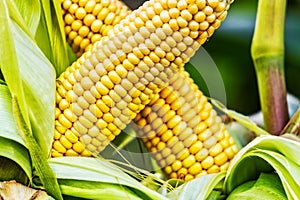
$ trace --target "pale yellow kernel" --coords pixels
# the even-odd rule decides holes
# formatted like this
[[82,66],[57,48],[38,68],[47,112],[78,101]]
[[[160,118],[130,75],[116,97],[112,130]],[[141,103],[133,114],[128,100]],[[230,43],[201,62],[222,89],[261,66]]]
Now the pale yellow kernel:
[[208,149],[215,145],[217,141],[216,137],[212,136],[210,137],[203,142],[203,146]]
[[183,0],[179,0],[181,1],[178,1],[177,6],[178,9],[182,11],[183,10],[187,8],[187,2]]
[[[105,75],[101,77],[101,83],[106,87],[109,89],[112,89],[114,86],[114,84],[107,75]],[[99,91],[100,93],[102,92],[100,91]]]
[[79,154],[75,151],[72,149],[68,149],[66,153],[65,152],[65,156],[78,156]]
[[163,10],[160,14],[160,19],[161,17],[162,22],[166,23],[167,22],[170,20],[169,12],[167,10]]
[[204,12],[198,12],[194,17],[195,20],[200,23],[203,22],[206,18],[206,16]]
[[[183,150],[184,149],[184,145],[183,142],[179,141],[181,142],[177,142],[172,148],[172,152],[175,154],[176,154]],[[171,141],[170,139],[168,142]]]
[[185,139],[183,143],[184,143],[185,147],[189,147],[197,141],[197,135],[195,134],[190,135],[188,138]]
[[117,126],[112,123],[109,123],[107,128],[112,132],[114,132],[118,129]]
[[73,150],[77,152],[78,153],[82,153],[85,149],[82,143],[80,142],[75,142],[77,143],[73,144]]
[[198,12],[198,8],[196,4],[190,4],[188,7],[188,11],[193,15],[197,14]]
[[129,81],[134,84],[135,82],[136,84],[139,80],[139,79],[133,71],[129,71],[127,75],[127,77],[128,81]]
[[62,145],[67,149],[71,149],[72,148],[72,144],[63,134],[60,138],[60,140],[59,140]]
[[190,21],[192,20],[193,16],[188,10],[182,10],[180,15],[185,19],[185,20]]
[[152,21],[153,25],[157,28],[161,27],[163,24],[162,20],[161,20],[160,16],[156,15],[152,18]]
[[186,181],[186,182],[194,179],[194,176],[190,174],[188,174],[184,177],[184,181]]
[[59,152],[52,148],[51,151],[51,157],[60,157],[64,156],[63,153],[59,153]]
[[220,167],[219,165],[220,171],[226,171],[228,169],[230,162],[227,162],[222,165]]
[[183,167],[177,171],[178,177],[179,178],[183,178],[187,175],[188,171],[186,168]]
[[227,153],[221,152],[220,154],[214,157],[214,163],[219,166],[220,166],[227,162],[228,158],[226,154]]
[[171,167],[173,172],[174,171],[177,171],[182,168],[182,162],[178,160],[176,160],[172,163]]
[[115,84],[118,84],[121,80],[121,79],[117,73],[115,72],[117,71],[110,71],[108,74],[109,79]]
[[[157,146],[160,141],[160,138],[156,137],[154,137],[151,141],[151,142],[153,146]],[[153,148],[152,152],[154,152],[154,150]],[[158,150],[156,149],[155,149],[156,152]]]
[[212,7],[208,6],[206,6],[203,10],[204,13],[208,16],[212,14],[213,14],[214,11]]
[[72,4],[72,1],[70,0],[64,0],[66,1],[61,1],[61,2],[63,9],[68,10]]
[[213,167],[214,162],[214,158],[210,156],[207,156],[204,160],[203,159],[201,163],[202,167],[202,168],[207,169],[211,167],[212,165]]
[[86,12],[84,8],[80,7],[76,10],[75,15],[78,19],[82,19],[86,16]]
[[78,4],[74,3],[71,5],[70,6],[68,10],[71,14],[74,14],[78,8]]
[[69,14],[66,14],[64,18],[64,22],[69,25],[71,25],[74,21],[74,19],[72,15],[68,13]]
[[84,143],[82,144],[87,144],[91,143],[92,137],[91,138],[88,134],[84,133],[86,134],[81,135],[80,140],[80,142]]
[[167,4],[169,8],[176,8],[177,4],[177,0],[168,0]]
[[189,150],[191,154],[195,154],[201,150],[203,146],[201,141],[196,141],[189,149]]
[[189,22],[189,27],[191,30],[192,31],[198,31],[199,27],[200,27],[199,23],[193,20],[194,21]]
[[171,166],[168,166],[164,168],[165,173],[168,174],[172,173],[172,171],[173,171]]
[[69,121],[65,116],[66,115],[60,114],[58,118],[59,122],[65,127],[67,128],[71,128],[72,126],[72,122]]
[[140,61],[140,60],[135,54],[131,53],[130,53],[126,56],[128,57],[128,61],[134,65],[137,65]]
[[223,147],[221,146],[222,145],[218,143],[209,149],[209,154],[214,157],[215,156],[219,154],[223,151]]
[[203,148],[197,153],[196,153],[195,157],[197,161],[201,161],[205,159],[208,155],[208,150],[204,148]]
[[159,151],[164,149],[165,147],[166,149],[166,143],[162,142],[160,142],[157,144],[157,148]]
[[198,162],[197,162],[193,164],[188,170],[189,173],[193,175],[197,175],[198,174],[202,171],[202,167],[200,163]]
[[77,31],[81,28],[82,24],[83,23],[79,20],[76,20],[72,22],[71,26],[72,30]]
[[110,123],[114,121],[114,117],[110,114],[112,113],[105,113],[103,116],[103,120],[104,120],[108,123]]
[[61,133],[59,131],[55,130],[54,133],[54,139],[57,140],[61,137]]
[[95,126],[91,127],[88,131],[88,135],[92,137],[97,137],[100,133],[99,128]]
[[180,15],[177,19],[177,22],[180,28],[181,27],[182,28],[187,27],[188,23],[189,22],[185,21],[187,20],[182,17]]
[[98,126],[101,130],[107,127],[107,122],[102,119],[100,119],[96,122],[97,128]]
[[166,147],[167,148],[162,149],[161,154],[164,158],[168,157],[172,152],[171,149]]
[[66,152],[66,148],[58,141],[56,141],[53,143],[53,147],[57,152],[61,153],[65,153]]
[[176,159],[175,155],[173,154],[169,155],[166,159],[166,165],[171,165]]
[[176,144],[177,144],[179,140],[178,137],[172,137],[169,141],[168,139],[167,146],[171,148],[172,147]]
[[229,147],[224,150],[224,151],[230,160],[231,159],[233,158],[237,151],[236,150],[238,149],[234,149],[231,147]]
[[190,155],[182,161],[183,166],[187,168],[188,168],[193,165],[196,161],[195,156],[194,155]]
[[77,120],[77,116],[73,113],[71,109],[65,109],[67,110],[63,110],[65,111],[63,112],[65,117],[71,122],[75,122]]
[[177,125],[182,121],[182,118],[179,116],[177,115],[172,118],[167,122],[167,126],[170,128],[173,128]]
[[169,16],[174,19],[176,19],[178,16],[179,18],[180,12],[177,8],[171,8],[169,11]]
[[100,110],[104,113],[105,113],[109,112],[109,108],[110,109],[103,101],[99,99],[100,100],[97,100],[96,104]]
[[175,40],[174,41],[173,37],[170,36],[166,38],[166,43],[171,47],[175,47],[177,44]]
[[87,118],[83,116],[79,116],[79,121],[81,125],[82,125],[88,129],[92,127],[93,125],[93,123],[87,119]]
[[215,165],[211,166],[208,170],[207,168],[207,172],[208,174],[217,173],[221,170],[220,169],[217,165]]

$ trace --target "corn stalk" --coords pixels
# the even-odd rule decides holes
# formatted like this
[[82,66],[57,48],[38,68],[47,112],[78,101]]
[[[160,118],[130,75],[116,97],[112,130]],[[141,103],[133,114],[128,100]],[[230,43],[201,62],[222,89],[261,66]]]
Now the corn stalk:
[[258,4],[257,18],[255,30],[252,43],[251,51],[257,75],[260,98],[261,106],[264,118],[265,129],[274,135],[278,135],[287,122],[288,120],[288,113],[286,95],[286,88],[284,74],[284,25],[286,1],[284,0],[260,0]]

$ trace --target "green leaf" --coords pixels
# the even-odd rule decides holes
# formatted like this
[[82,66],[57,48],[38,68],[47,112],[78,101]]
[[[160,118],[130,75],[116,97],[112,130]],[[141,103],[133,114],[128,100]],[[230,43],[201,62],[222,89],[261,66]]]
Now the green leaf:
[[2,32],[3,36],[0,40],[0,55],[2,59],[0,61],[0,66],[6,82],[11,94],[18,97],[22,115],[26,123],[32,131],[41,147],[44,154],[47,156],[51,146],[54,130],[54,116],[55,94],[55,73],[51,64],[36,45],[34,41],[16,24],[8,16],[8,10],[4,1],[0,1],[0,12],[3,20],[0,20],[0,24],[4,31]]
[[8,139],[13,140],[21,144],[25,147],[25,145],[24,141],[20,135],[18,134],[18,130],[12,112],[12,101],[10,93],[7,86],[3,85],[0,85],[0,128],[1,126],[0,136]]
[[233,189],[242,184],[248,181],[257,179],[261,172],[266,172],[268,173],[274,171],[278,174],[282,183],[286,193],[289,199],[294,199],[300,195],[298,188],[300,183],[300,170],[300,160],[299,156],[300,152],[300,143],[292,140],[281,137],[273,136],[260,136],[254,140],[241,150],[235,157],[232,161],[232,163],[229,167],[225,181],[225,190],[228,195]]
[[19,11],[23,18],[31,34],[32,35],[34,36],[36,32],[40,17],[41,11],[41,9],[40,4],[38,0],[14,0],[14,1],[19,9]]
[[[20,76],[19,63],[17,57],[15,46],[15,43],[12,36],[12,23],[9,17],[9,10],[7,6],[6,1],[0,1],[0,24],[2,36],[0,38],[0,67],[5,80],[9,89],[12,94],[17,94],[21,100],[25,98],[23,90],[22,82]],[[24,101],[20,101],[20,108],[26,122],[29,123],[29,118],[27,109]]]
[[47,155],[51,147],[54,131],[54,123],[55,89],[55,73],[52,66],[32,40],[17,26],[13,26],[13,37],[15,40],[16,50],[18,61],[23,64],[20,64],[19,67],[25,94],[26,105],[29,111],[30,122],[34,136],[37,140],[44,154]]
[[57,75],[60,75],[69,65],[68,53],[67,46],[66,42],[61,8],[59,0],[51,1],[44,0],[40,0],[42,7],[42,12],[37,32],[36,39],[37,43],[42,50],[53,65],[56,71]]
[[19,132],[22,135],[26,145],[28,148],[33,164],[34,167],[42,183],[48,193],[54,197],[59,200],[62,200],[62,196],[59,188],[57,180],[47,161],[47,156],[41,152],[41,148],[38,143],[36,139],[33,136],[23,117],[19,107],[18,100],[16,96],[13,96],[13,111],[17,124]]
[[[19,178],[19,181],[26,182],[27,178],[31,180],[32,176],[32,171],[30,159],[28,151],[25,147],[12,140],[6,139],[2,137],[0,137],[0,157],[6,158],[11,160],[12,162],[13,160],[13,165],[8,168],[5,166],[10,163],[4,161],[4,159],[1,160],[0,169],[1,173],[0,174],[0,180],[3,180],[4,177],[8,177],[12,175],[8,170],[12,170],[13,176],[15,175],[15,177],[10,177],[9,181],[10,180],[13,179],[18,180]],[[28,178],[24,177],[25,174]]]
[[97,181],[95,182],[114,184],[125,186],[132,188],[146,199],[167,199],[161,195],[157,192],[148,188],[119,169],[119,167],[103,159],[96,158],[74,157],[62,157],[60,158],[54,158],[48,159],[51,167],[55,173],[58,179],[69,179],[81,181]]
[[239,186],[231,193],[227,199],[228,200],[240,199],[241,200],[253,199],[260,200],[270,199],[275,200],[280,200],[287,199],[284,190],[280,181],[279,176],[274,173],[266,174],[268,173],[262,173],[256,181],[250,181],[243,184]]
[[198,200],[207,199],[209,195],[213,190],[216,186],[218,184],[223,181],[225,177],[225,173],[221,173],[205,175],[185,183],[167,194],[167,195],[170,199],[187,200]]
[[126,186],[116,184],[104,183],[97,182],[93,181],[71,180],[65,180],[63,179],[58,181],[63,194],[70,196],[78,197],[82,198],[108,200],[113,199],[144,199],[142,198],[141,198]]

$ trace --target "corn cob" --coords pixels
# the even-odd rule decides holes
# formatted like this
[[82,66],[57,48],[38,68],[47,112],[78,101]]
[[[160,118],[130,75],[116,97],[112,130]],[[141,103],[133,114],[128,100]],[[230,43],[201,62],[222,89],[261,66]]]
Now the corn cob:
[[199,176],[209,173],[214,173],[228,169],[229,162],[233,157],[237,153],[238,149],[222,122],[220,117],[217,116],[216,112],[206,98],[194,83],[187,72],[180,70],[169,82],[169,86],[163,88],[137,116],[134,120],[135,124],[132,124],[138,135],[143,141],[148,149],[152,152],[159,165],[163,168],[169,177],[181,179],[187,181]]
[[90,48],[93,43],[100,40],[101,37],[107,35],[108,31],[115,25],[119,23],[123,18],[128,15],[131,11],[127,6],[120,1],[116,0],[79,0],[75,1],[69,0],[61,0],[61,4],[65,26],[65,32],[67,36],[67,41],[71,46],[73,51],[79,56],[84,52]]
[[[175,74],[174,70],[182,67],[202,44],[211,36],[225,18],[229,7],[229,2],[214,0],[178,1],[174,0],[164,1],[153,0],[145,3],[137,10],[133,12],[112,29],[109,32],[108,36],[104,37],[98,42],[77,61],[62,74],[57,81],[57,91],[55,125],[55,132],[52,156],[73,155],[89,156],[89,152],[101,152],[109,142],[113,140],[128,123],[141,111],[169,80]],[[85,143],[88,152],[81,143]],[[80,135],[82,140],[78,141]]]

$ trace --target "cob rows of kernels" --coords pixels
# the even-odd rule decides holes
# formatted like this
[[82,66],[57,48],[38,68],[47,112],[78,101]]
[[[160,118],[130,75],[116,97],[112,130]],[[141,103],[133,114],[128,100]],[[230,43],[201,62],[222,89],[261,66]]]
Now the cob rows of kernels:
[[[146,3],[140,8],[134,12],[112,30],[108,37],[96,45],[93,53],[89,52],[76,63],[71,66],[75,69],[70,69],[59,78],[57,89],[58,93],[57,97],[56,132],[55,142],[53,144],[52,156],[73,155],[86,155],[86,151],[72,150],[68,152],[70,147],[75,144],[75,136],[79,137],[79,131],[84,137],[89,149],[95,151],[101,151],[120,131],[144,106],[150,99],[141,104],[141,100],[136,99],[132,102],[131,107],[138,107],[131,116],[123,119],[124,124],[117,126],[111,122],[107,123],[105,120],[121,121],[118,118],[114,119],[114,114],[110,112],[117,109],[110,105],[109,98],[105,98],[106,103],[101,100],[104,111],[94,104],[87,101],[90,105],[90,113],[97,108],[102,113],[88,119],[81,116],[84,112],[77,112],[78,116],[71,111],[78,108],[75,101],[79,99],[84,101],[86,97],[76,95],[73,99],[73,85],[77,82],[76,86],[80,86],[77,79],[74,74],[76,67],[78,72],[81,65],[85,62],[94,64],[88,67],[90,71],[95,71],[93,67],[98,63],[105,67],[105,73],[115,69],[115,64],[122,63],[118,68],[120,73],[121,66],[126,69],[123,74],[118,75],[122,79],[128,76],[133,77],[138,77],[142,83],[142,89],[153,91],[148,96],[155,92],[161,83],[156,83],[152,81],[157,79],[157,73],[154,68],[171,67],[175,68],[183,66],[194,53],[196,49],[210,37],[214,29],[219,27],[220,23],[225,17],[229,6],[225,3],[217,1],[208,1],[197,1],[186,6],[185,1],[171,1],[165,2],[151,1]],[[150,67],[154,75],[150,76],[143,72],[144,77],[138,72],[139,66],[143,66]],[[78,126],[79,117],[82,121],[89,122],[88,127]],[[206,17],[210,22],[208,27],[201,25],[201,20],[205,21]],[[102,63],[109,55],[113,65]],[[89,86],[91,90],[96,91],[96,81],[94,84]],[[66,133],[72,133],[72,140],[68,140]],[[103,96],[101,94],[91,93],[98,99]],[[111,49],[106,47],[108,43],[116,46]],[[168,8],[169,17],[163,14]],[[108,89],[114,88],[116,84],[112,83]],[[189,24],[190,31],[188,31],[184,25]],[[85,57],[93,60],[91,61],[85,61]],[[108,134],[112,132],[116,132],[113,136]],[[190,10],[194,17],[190,18]],[[107,75],[103,80],[110,78]],[[92,121],[97,119],[98,124]],[[197,19],[199,26],[195,25]],[[178,17],[177,12],[183,17]],[[102,88],[103,83],[98,83]],[[162,14],[162,18],[156,13]],[[199,32],[195,31],[196,26]],[[106,114],[104,119],[103,111]],[[211,22],[211,17],[215,20]],[[103,41],[107,44],[103,46]],[[130,86],[132,83],[127,81]],[[204,16],[203,19],[198,16]],[[90,135],[87,134],[93,131]],[[175,23],[178,18],[179,21]],[[126,73],[129,71],[133,73]],[[59,106],[63,104],[66,106]]]
[[120,1],[116,0],[80,0],[76,1],[68,0],[61,0],[61,5],[63,13],[63,17],[65,25],[65,31],[67,35],[67,42],[71,45],[73,52],[76,52],[77,56],[79,56],[88,49],[92,47],[90,46],[97,41],[99,41],[101,37],[107,35],[108,31],[113,28],[114,25],[117,24],[128,15],[131,11],[127,6]]
[[238,151],[233,139],[230,136],[220,118],[205,97],[189,77],[188,72],[180,71],[170,80],[169,85],[161,90],[151,101],[137,116],[134,120],[135,124],[134,126],[138,134],[142,139],[147,147],[153,154],[160,166],[164,168],[169,177],[181,179],[187,181],[208,173],[214,173],[228,169],[229,162]]

